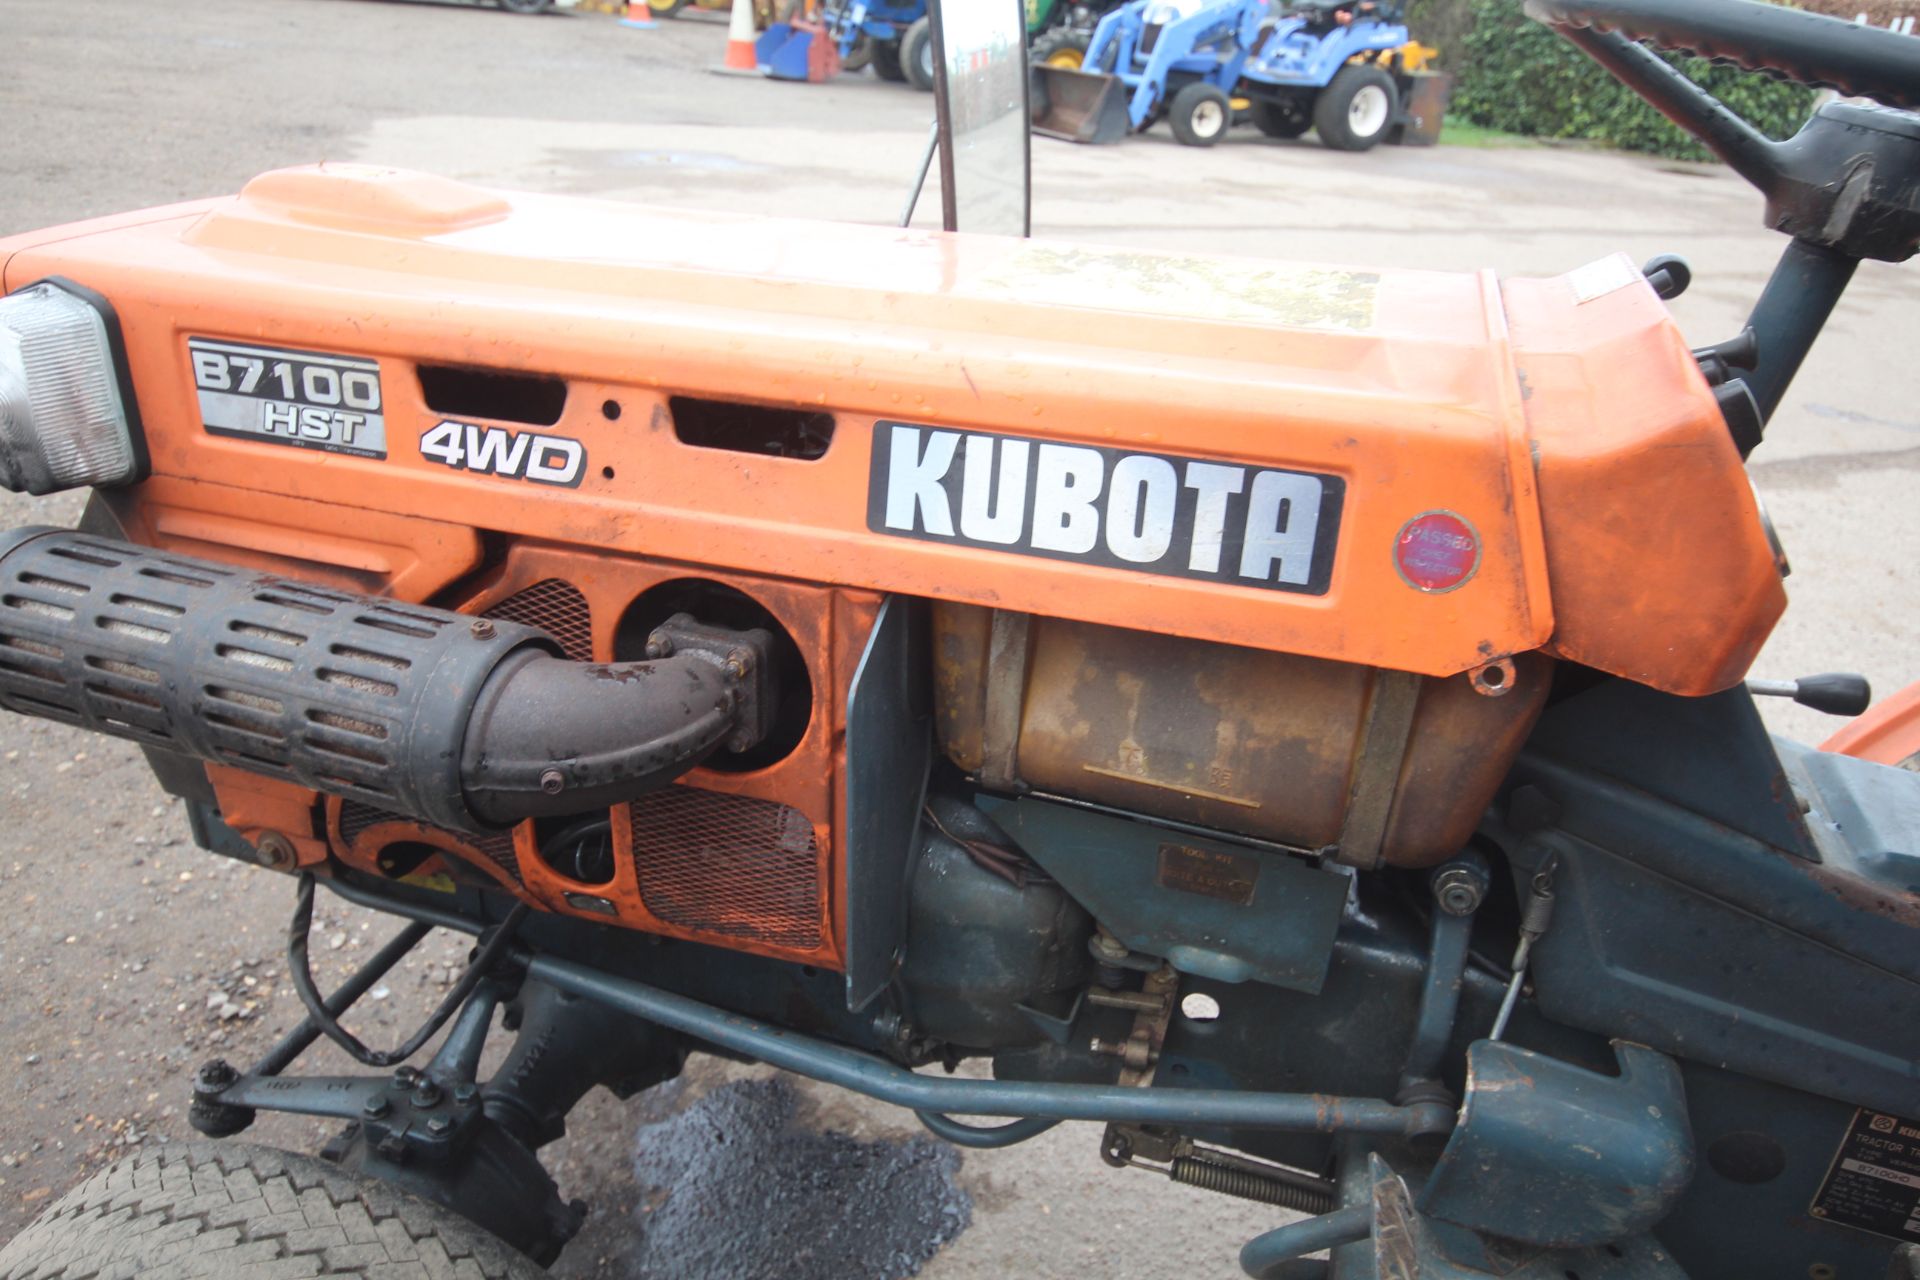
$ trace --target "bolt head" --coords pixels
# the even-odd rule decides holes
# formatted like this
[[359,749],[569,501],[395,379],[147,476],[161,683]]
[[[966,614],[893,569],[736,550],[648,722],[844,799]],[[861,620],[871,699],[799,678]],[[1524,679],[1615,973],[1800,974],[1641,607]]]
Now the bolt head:
[[410,1091],[419,1078],[419,1073],[415,1068],[408,1066],[403,1066],[396,1069],[392,1077],[392,1082],[395,1088]]
[[436,1115],[428,1119],[426,1126],[429,1133],[438,1136],[444,1136],[452,1131],[453,1123],[450,1118],[444,1115]]
[[454,1101],[461,1106],[468,1106],[474,1103],[478,1096],[478,1087],[472,1084],[462,1084],[455,1087],[453,1093]]
[[440,1087],[431,1078],[421,1077],[417,1082],[412,1094],[412,1100],[415,1106],[423,1109],[435,1107],[442,1101],[444,1094]]
[[289,839],[278,832],[268,832],[261,837],[254,848],[257,864],[272,870],[281,871],[291,871],[297,863],[297,854]]
[[470,626],[470,633],[475,639],[484,640],[492,639],[496,634],[496,626],[490,619],[480,618],[474,620]]
[[564,776],[561,772],[555,769],[547,769],[540,775],[539,784],[542,791],[548,795],[558,795],[565,789],[566,783]]
[[1473,913],[1481,903],[1486,887],[1480,879],[1464,868],[1452,867],[1443,870],[1433,878],[1432,887],[1436,902],[1443,911],[1450,915],[1463,916]]
[[391,1107],[389,1101],[383,1096],[376,1096],[367,1100],[363,1107],[363,1115],[369,1119],[381,1119],[390,1113]]
[[663,659],[671,656],[674,650],[673,642],[662,633],[656,632],[649,636],[646,643],[645,654],[650,659]]

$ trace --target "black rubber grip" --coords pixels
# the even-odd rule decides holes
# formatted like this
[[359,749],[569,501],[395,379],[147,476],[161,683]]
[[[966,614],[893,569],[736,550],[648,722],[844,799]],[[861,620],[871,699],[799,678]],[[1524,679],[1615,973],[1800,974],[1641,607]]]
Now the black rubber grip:
[[1634,40],[1721,61],[1905,109],[1920,107],[1920,39],[1803,11],[1746,0],[1527,0],[1527,13],[1549,26],[1597,29],[1616,32]]

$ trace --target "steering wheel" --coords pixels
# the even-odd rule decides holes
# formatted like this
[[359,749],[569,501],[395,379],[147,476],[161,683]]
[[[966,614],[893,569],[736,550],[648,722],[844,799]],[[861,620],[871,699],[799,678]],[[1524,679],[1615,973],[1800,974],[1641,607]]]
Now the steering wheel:
[[[1920,39],[1753,0],[1527,0],[1527,13],[1556,30],[1719,156],[1768,198],[1768,224],[1806,243],[1851,258],[1902,262],[1920,249],[1920,118],[1904,109],[1920,107]],[[1643,41],[1884,104],[1830,103],[1786,143],[1770,140],[1648,48]]]
[[[1699,354],[1743,458],[1752,450],[1862,259],[1902,263],[1920,250],[1920,116],[1905,109],[1920,106],[1920,39],[1750,0],[1527,0],[1527,11],[1581,49],[1676,124],[1692,134],[1764,195],[1767,224],[1793,238],[1739,338]],[[1881,104],[1828,102],[1791,139],[1778,143],[1766,137],[1641,42],[1703,56]]]
[[1751,0],[1528,0],[1528,14],[1555,28],[1618,33],[1622,36],[1780,76],[1787,79],[1900,108],[1920,107],[1920,41],[1889,31]]

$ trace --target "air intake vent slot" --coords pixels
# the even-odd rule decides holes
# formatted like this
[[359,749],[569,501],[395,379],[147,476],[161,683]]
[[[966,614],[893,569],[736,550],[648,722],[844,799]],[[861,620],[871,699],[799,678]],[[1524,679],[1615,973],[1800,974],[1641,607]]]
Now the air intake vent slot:
[[543,630],[557,641],[566,657],[578,661],[592,661],[592,624],[590,607],[584,595],[570,583],[559,579],[543,579],[485,609],[485,617],[520,623]]
[[473,417],[551,427],[559,422],[565,407],[568,391],[565,380],[549,376],[505,371],[421,365],[416,370],[427,407],[436,413],[460,417]]
[[823,411],[776,407],[676,396],[668,400],[676,438],[686,445],[705,448],[810,461],[824,457],[831,443],[835,424],[833,416]]
[[673,785],[632,804],[630,814],[632,846],[640,894],[648,910],[660,919],[685,928],[797,950],[815,949],[822,943],[819,851],[812,823],[800,810],[765,800]]

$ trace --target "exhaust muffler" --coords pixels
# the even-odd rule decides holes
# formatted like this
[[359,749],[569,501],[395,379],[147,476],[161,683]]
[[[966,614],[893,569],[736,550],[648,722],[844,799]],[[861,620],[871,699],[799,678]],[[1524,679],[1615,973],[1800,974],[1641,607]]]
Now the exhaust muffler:
[[436,826],[484,834],[532,817],[585,812],[632,799],[671,782],[724,744],[741,751],[765,735],[767,632],[721,632],[680,616],[662,630],[680,629],[668,659],[605,664],[569,661],[545,632],[525,625],[360,595],[67,530],[27,528],[0,534],[0,706],[347,797]]

